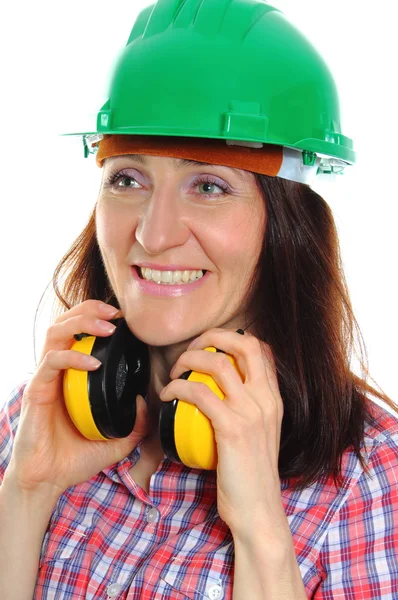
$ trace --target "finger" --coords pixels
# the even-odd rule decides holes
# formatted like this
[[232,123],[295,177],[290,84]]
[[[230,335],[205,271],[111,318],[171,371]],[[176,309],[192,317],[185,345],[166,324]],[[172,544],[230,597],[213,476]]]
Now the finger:
[[[208,346],[212,346],[229,354],[235,358],[239,372],[242,376],[243,383],[249,382],[260,385],[263,383],[265,375],[264,363],[262,357],[262,352],[260,342],[256,337],[248,333],[241,335],[235,331],[218,328],[214,328],[205,332],[195,340],[194,349],[204,348]],[[189,351],[192,347],[192,343],[188,347]]]
[[44,404],[53,402],[54,396],[48,393],[48,385],[54,382],[63,370],[70,368],[81,370],[93,371],[97,369],[101,366],[101,362],[93,357],[73,350],[50,350],[45,356],[35,374],[28,384],[26,388],[24,396],[26,401],[34,399],[34,404]]
[[82,313],[101,316],[101,318],[116,318],[117,313],[122,312],[115,307],[111,305],[98,300],[89,299],[81,303],[74,306],[68,310],[64,313],[58,316],[55,322],[61,322],[71,317]]
[[188,370],[192,370],[197,372],[209,374],[231,402],[242,396],[242,389],[243,383],[240,375],[228,358],[226,354],[219,352],[216,353],[203,350],[197,350],[195,351],[187,351],[182,354],[177,361],[170,375],[174,379],[180,377],[180,375]]
[[164,389],[161,394],[161,401],[170,401],[176,398],[196,406],[205,415],[209,418],[213,425],[213,427],[219,431],[228,430],[229,425],[232,413],[224,401],[219,398],[205,383],[176,379],[169,383]]
[[47,331],[44,345],[41,354],[40,363],[48,351],[52,349],[60,350],[70,348],[75,341],[73,336],[83,331],[94,336],[110,336],[114,331],[116,326],[108,321],[85,314],[78,314],[58,323],[54,323]]
[[271,390],[273,394],[281,395],[280,394],[277,373],[276,365],[274,356],[271,347],[267,344],[261,342],[261,349],[267,377],[268,383]]
[[278,421],[282,420],[284,409],[283,400],[281,396],[279,386],[275,361],[274,356],[272,350],[269,345],[263,343],[262,347],[263,357],[265,368],[267,385],[274,400],[276,406]]
[[[258,340],[255,336],[245,333],[243,336],[234,331],[216,328],[205,332],[195,340],[194,348],[213,346],[226,352],[234,357],[242,377],[243,384],[247,387],[247,393],[269,419],[274,413],[279,421],[283,418],[283,402],[280,394],[275,364],[271,348],[264,342]],[[227,385],[225,389],[220,385],[230,401],[230,407],[239,412],[241,401]],[[192,347],[191,343],[188,348]]]
[[74,335],[83,332],[95,336],[105,336],[113,333],[115,329],[115,325],[107,320],[90,315],[82,314],[76,316],[72,316],[66,320],[60,323],[56,323],[48,329],[46,337],[46,342],[54,347],[55,344],[59,344],[63,345],[66,341],[70,341],[74,342]]
[[147,404],[142,396],[139,393],[136,398],[136,419],[132,435],[141,439],[148,433],[149,427],[149,413]]
[[[77,305],[58,317],[52,326],[47,330],[45,339],[39,361],[39,365],[46,354],[54,345],[56,349],[61,349],[70,348],[74,341],[72,336],[85,330],[84,329],[85,325],[81,322],[80,327],[76,323],[76,330],[66,329],[63,334],[63,328],[61,324],[72,318],[82,317],[82,315],[96,317],[100,320],[115,318],[121,311],[102,302],[97,300],[89,300]],[[94,329],[87,332],[93,335],[102,335],[99,331]]]

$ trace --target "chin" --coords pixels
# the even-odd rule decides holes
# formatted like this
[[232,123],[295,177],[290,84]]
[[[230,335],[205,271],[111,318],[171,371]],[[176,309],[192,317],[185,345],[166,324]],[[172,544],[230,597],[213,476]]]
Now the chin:
[[125,317],[130,329],[136,337],[149,346],[168,346],[185,342],[189,342],[195,337],[197,337],[203,332],[197,328],[194,329],[184,328],[181,323],[174,325],[169,323],[165,326],[153,319],[150,325],[147,319],[139,319],[135,316],[134,318]]

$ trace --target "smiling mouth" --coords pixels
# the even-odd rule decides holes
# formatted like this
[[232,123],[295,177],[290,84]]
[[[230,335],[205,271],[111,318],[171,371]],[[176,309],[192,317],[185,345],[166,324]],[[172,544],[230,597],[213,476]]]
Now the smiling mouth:
[[137,272],[141,279],[163,285],[174,285],[189,284],[199,280],[206,274],[206,270],[163,271],[147,268],[143,268],[136,266]]

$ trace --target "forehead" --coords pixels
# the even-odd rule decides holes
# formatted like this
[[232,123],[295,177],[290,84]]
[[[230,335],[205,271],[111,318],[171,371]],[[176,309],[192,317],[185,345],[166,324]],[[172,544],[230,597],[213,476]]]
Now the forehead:
[[127,155],[121,155],[110,157],[105,159],[104,164],[112,166],[119,160],[125,160],[141,164],[145,166],[149,165],[154,160],[167,160],[175,171],[177,172],[189,167],[202,167],[228,170],[241,180],[245,182],[253,180],[254,174],[248,171],[227,166],[190,159],[168,157],[164,156],[150,156],[138,154],[129,154]]

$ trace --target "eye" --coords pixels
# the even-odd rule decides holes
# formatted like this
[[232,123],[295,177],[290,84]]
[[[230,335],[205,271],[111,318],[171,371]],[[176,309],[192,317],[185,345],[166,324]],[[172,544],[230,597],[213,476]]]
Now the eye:
[[[209,176],[206,176],[198,178],[194,183],[195,188],[202,188],[204,193],[199,194],[201,195],[206,196],[222,196],[226,195],[230,193],[230,191],[227,185],[220,182],[216,180]],[[214,193],[211,189],[218,188],[223,193]]]
[[123,172],[123,171],[116,170],[110,174],[108,178],[104,182],[104,187],[109,188],[115,187],[121,189],[137,189],[136,185],[141,185],[137,181],[133,176]]

